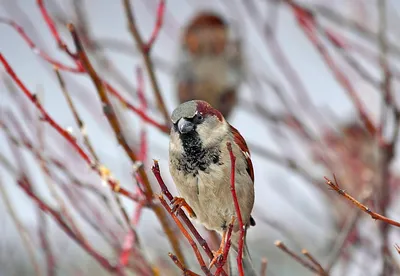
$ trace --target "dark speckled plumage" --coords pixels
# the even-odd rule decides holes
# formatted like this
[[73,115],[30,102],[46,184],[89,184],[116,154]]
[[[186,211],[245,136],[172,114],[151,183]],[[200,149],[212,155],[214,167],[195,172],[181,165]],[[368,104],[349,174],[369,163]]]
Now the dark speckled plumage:
[[184,151],[181,158],[179,162],[178,170],[182,170],[186,174],[193,174],[193,177],[197,175],[199,170],[203,171],[207,171],[210,164],[214,163],[218,163],[220,159],[220,154],[221,152],[219,148],[204,149],[200,138],[197,132],[194,132],[189,134],[182,134],[180,135]]

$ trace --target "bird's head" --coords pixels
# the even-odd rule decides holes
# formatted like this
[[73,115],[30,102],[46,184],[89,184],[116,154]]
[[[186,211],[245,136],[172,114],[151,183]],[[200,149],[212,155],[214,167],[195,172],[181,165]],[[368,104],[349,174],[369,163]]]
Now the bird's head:
[[199,140],[203,148],[213,147],[221,141],[229,131],[229,125],[220,112],[205,101],[195,100],[191,100],[183,103],[176,108],[171,115],[171,119],[173,124],[171,132],[171,138],[178,140]]

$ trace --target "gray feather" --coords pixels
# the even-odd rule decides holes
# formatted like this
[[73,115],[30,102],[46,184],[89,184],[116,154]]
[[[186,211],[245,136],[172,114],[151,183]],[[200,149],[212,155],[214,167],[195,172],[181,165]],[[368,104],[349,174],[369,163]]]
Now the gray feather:
[[197,105],[196,101],[192,100],[193,101],[188,101],[178,106],[173,112],[171,116],[172,123],[174,124],[178,122],[181,118],[192,118],[196,115],[197,109]]
[[[247,244],[245,238],[243,252],[243,256],[242,260],[243,266],[244,275],[247,276],[257,276],[257,274],[253,266],[253,265],[249,252]],[[237,245],[232,244],[228,257],[229,259],[229,276],[239,276],[239,271],[237,263],[238,250]]]

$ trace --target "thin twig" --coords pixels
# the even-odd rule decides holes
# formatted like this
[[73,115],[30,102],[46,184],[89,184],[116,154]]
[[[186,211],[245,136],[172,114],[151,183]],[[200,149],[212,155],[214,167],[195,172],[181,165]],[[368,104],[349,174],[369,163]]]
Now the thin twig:
[[[91,64],[83,48],[83,46],[77,33],[73,25],[69,23],[68,28],[73,38],[77,53],[78,56],[87,72],[90,76],[95,86],[103,106],[103,111],[108,121],[114,132],[119,143],[123,148],[133,164],[138,160],[136,155],[127,142],[123,134],[122,129],[115,112],[106,92],[105,85]],[[180,247],[179,242],[169,225],[163,210],[159,205],[152,205],[149,207],[153,210],[161,224],[178,258],[184,263],[184,257]],[[147,175],[143,167],[140,167],[138,171],[141,180],[145,188],[145,195],[148,202],[152,201],[154,194]]]
[[175,255],[170,252],[168,254],[171,259],[176,265],[183,273],[184,276],[201,276],[187,269],[179,260]]
[[[64,139],[66,139],[88,165],[101,176],[101,173],[98,166],[95,166],[95,164],[85,152],[77,143],[74,137],[70,135],[70,133],[61,127],[47,112],[36,98],[35,94],[31,93],[16,74],[2,54],[0,52],[0,61],[3,65],[9,75],[23,92],[28,99],[32,102],[41,114],[43,120],[50,124],[50,126],[56,130]],[[124,189],[118,184],[114,181],[109,179],[107,181],[110,186],[114,191],[126,196],[135,201],[139,201],[136,197],[128,191]]]
[[56,275],[56,268],[57,270],[55,259],[48,236],[48,226],[47,219],[45,213],[42,212],[42,210],[38,209],[38,213],[39,219],[38,224],[40,241],[46,257],[47,269],[47,276],[52,276]]
[[[0,23],[4,23],[9,25],[13,27],[17,32],[25,41],[34,53],[38,55],[51,64],[61,70],[78,73],[84,73],[85,71],[79,59],[67,49],[64,42],[60,42],[64,45],[62,48],[74,61],[77,67],[78,68],[73,68],[63,64],[52,58],[34,44],[31,38],[24,32],[23,28],[11,20],[5,19],[0,19]],[[168,133],[169,129],[168,125],[159,123],[155,120],[151,118],[146,114],[142,112],[136,107],[131,104],[112,86],[108,82],[104,82],[109,92],[121,102],[125,106],[130,110],[139,116],[151,125],[157,128],[164,133]],[[55,28],[56,35],[52,33],[56,39],[61,38]],[[52,20],[48,16],[45,20]],[[44,6],[41,7],[44,9]],[[54,23],[51,24],[54,25]]]
[[260,276],[267,276],[267,267],[268,263],[267,258],[263,257],[261,261]]
[[30,236],[27,230],[21,222],[18,217],[14,209],[6,191],[4,187],[4,182],[3,184],[2,179],[0,176],[0,193],[4,203],[7,209],[8,213],[12,219],[17,229],[17,231],[21,238],[25,248],[26,248],[29,259],[33,267],[34,274],[37,276],[43,275],[40,269],[39,263],[37,261],[35,254],[35,248]]
[[400,227],[400,222],[395,221],[377,213],[372,211],[367,207],[363,204],[351,196],[346,192],[340,188],[335,178],[335,182],[333,182],[326,177],[324,177],[326,181],[326,185],[327,184],[335,191],[340,195],[348,200],[355,205],[355,206],[363,211],[369,215],[375,220],[379,220],[394,226],[399,227]]
[[291,7],[300,27],[318,51],[338,81],[343,87],[346,91],[353,102],[360,117],[368,131],[374,136],[376,132],[376,128],[358,96],[354,87],[349,79],[338,67],[336,63],[322,43],[319,39],[317,35],[317,25],[315,17],[313,12],[295,3],[291,0],[283,0]]
[[93,248],[86,240],[82,239],[80,235],[77,235],[65,220],[60,212],[51,207],[45,202],[43,198],[39,197],[32,188],[32,184],[29,179],[26,173],[27,171],[21,155],[14,147],[14,141],[8,136],[9,144],[11,145],[11,149],[16,159],[17,159],[18,169],[11,169],[18,172],[18,178],[16,182],[21,189],[25,192],[42,211],[50,215],[51,218],[60,226],[63,231],[75,241],[79,245],[101,265],[108,271],[113,272],[119,272],[122,276],[123,272],[119,268],[114,266],[102,255]]
[[[100,162],[99,158],[93,147],[91,142],[88,136],[85,122],[81,118],[70,96],[63,78],[61,74],[58,69],[59,68],[54,68],[56,73],[57,77],[59,83],[64,96],[73,115],[75,121],[82,135],[85,144],[90,153],[97,164],[101,163]],[[127,214],[126,210],[125,210],[117,193],[112,193],[113,196],[128,226],[131,228]],[[113,215],[116,215],[108,204],[106,204]]]
[[180,221],[177,217],[172,211],[168,204],[165,200],[162,195],[159,195],[159,199],[162,205],[167,211],[175,222],[181,232],[185,237],[191,246],[196,256],[198,263],[199,263],[202,270],[207,276],[212,276],[212,275],[205,263],[203,258],[196,244],[188,232]]
[[394,245],[394,246],[397,252],[400,254],[400,246],[397,244]]
[[[331,250],[331,253],[329,257],[327,263],[325,271],[326,270],[329,274],[329,272],[342,254],[348,240],[348,237],[350,233],[354,230],[360,218],[361,209],[354,209],[351,214],[347,219],[340,233],[337,237],[333,246]],[[372,193],[368,193],[364,195],[363,194],[361,202],[365,202],[366,200],[370,198],[371,194]]]
[[295,253],[293,252],[284,245],[283,242],[279,241],[276,241],[275,244],[277,247],[287,254],[296,261],[303,266],[311,271],[315,273],[319,273],[318,269],[312,264],[305,260]]
[[305,249],[303,249],[302,252],[302,254],[310,260],[318,269],[319,270],[319,274],[323,276],[327,276],[328,275],[327,273],[318,261]]
[[72,113],[75,121],[82,135],[85,144],[87,148],[96,162],[99,162],[99,159],[91,143],[87,134],[86,126],[85,124],[79,115],[75,106],[68,91],[64,80],[59,70],[55,67],[54,69],[60,86],[63,94]]
[[[380,50],[380,60],[381,70],[383,77],[382,89],[383,95],[383,99],[381,115],[380,133],[384,132],[387,119],[387,113],[391,105],[395,106],[394,100],[391,98],[395,96],[392,92],[392,73],[389,67],[388,58],[388,41],[386,32],[387,32],[387,0],[381,0],[377,2],[378,7],[379,21],[378,38]],[[390,163],[392,162],[394,155],[394,148],[397,142],[397,134],[399,121],[395,114],[394,127],[394,139],[389,146],[383,145],[381,148],[381,176],[378,183],[382,183],[375,188],[379,188],[378,195],[378,200],[379,212],[386,216],[389,203],[390,194],[391,194],[389,184],[391,176],[390,169]],[[389,251],[389,225],[385,223],[380,225],[380,229],[382,238],[381,251],[383,257],[382,272],[381,270],[382,275],[391,275],[394,271],[393,263],[386,256]],[[379,145],[379,137],[378,135],[377,139]],[[395,112],[396,114],[396,107],[394,107]]]
[[83,72],[83,68],[79,67],[75,68],[63,64],[52,58],[39,48],[36,45],[25,32],[23,28],[15,22],[12,20],[1,18],[0,19],[0,23],[6,24],[10,26],[15,29],[20,36],[25,40],[28,45],[32,50],[35,53],[41,57],[48,62],[61,69],[70,72],[78,73],[82,73]]
[[138,30],[131,6],[130,0],[123,0],[123,4],[125,12],[128,22],[128,28],[142,55],[146,69],[148,75],[149,75],[152,88],[156,98],[158,107],[160,111],[164,118],[165,124],[168,125],[170,121],[169,117],[169,113],[164,102],[155,73],[154,66],[149,54],[152,47],[158,35],[159,31],[162,26],[163,19],[165,8],[165,0],[160,0],[159,5],[157,11],[157,15],[156,24],[152,32],[152,35],[148,43],[144,42]]

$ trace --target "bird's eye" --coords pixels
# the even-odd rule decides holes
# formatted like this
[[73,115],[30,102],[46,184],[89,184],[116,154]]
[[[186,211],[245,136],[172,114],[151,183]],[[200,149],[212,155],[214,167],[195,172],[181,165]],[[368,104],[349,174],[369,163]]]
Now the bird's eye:
[[204,117],[201,113],[197,113],[194,119],[194,122],[197,124],[202,123],[204,121]]

